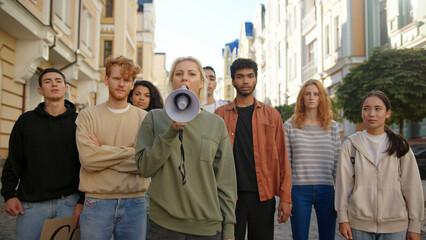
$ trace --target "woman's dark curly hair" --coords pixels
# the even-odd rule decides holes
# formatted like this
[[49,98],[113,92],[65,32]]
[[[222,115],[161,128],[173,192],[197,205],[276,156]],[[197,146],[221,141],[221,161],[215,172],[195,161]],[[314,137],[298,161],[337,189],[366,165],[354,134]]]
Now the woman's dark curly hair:
[[148,88],[150,92],[150,102],[148,108],[145,110],[148,111],[158,108],[162,108],[164,107],[163,100],[159,91],[151,82],[144,80],[137,80],[134,85],[133,90],[130,91],[128,98],[128,102],[132,104],[133,104],[131,101],[131,97],[133,96],[134,88],[135,90],[137,86],[143,86]]

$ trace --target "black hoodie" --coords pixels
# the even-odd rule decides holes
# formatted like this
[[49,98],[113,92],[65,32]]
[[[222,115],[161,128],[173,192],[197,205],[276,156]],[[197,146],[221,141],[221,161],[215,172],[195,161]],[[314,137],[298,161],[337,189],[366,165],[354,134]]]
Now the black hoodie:
[[[18,197],[21,201],[34,202],[56,199],[78,192],[80,164],[77,151],[75,133],[76,127],[75,120],[77,116],[75,104],[65,100],[66,112],[57,116],[53,116],[47,113],[44,108],[44,102],[39,104],[35,110],[22,114],[16,122],[11,133],[9,143],[9,155],[4,166],[1,179],[2,183],[1,193],[6,202],[9,198]],[[79,203],[83,203],[84,195],[80,193]],[[17,191],[15,190],[19,182],[19,186]]]

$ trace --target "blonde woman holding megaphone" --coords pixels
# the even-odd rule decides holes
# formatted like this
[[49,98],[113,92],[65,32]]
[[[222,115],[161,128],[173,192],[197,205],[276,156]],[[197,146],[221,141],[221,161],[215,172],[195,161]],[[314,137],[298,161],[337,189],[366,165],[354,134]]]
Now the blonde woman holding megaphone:
[[147,239],[230,239],[234,239],[235,209],[237,190],[235,169],[232,148],[224,121],[218,116],[201,109],[199,105],[204,104],[206,83],[206,79],[200,62],[191,56],[175,59],[170,73],[169,84],[173,91],[166,100],[165,109],[155,109],[150,111],[145,118],[140,128],[137,140],[135,157],[139,170],[144,177],[151,177],[151,184],[148,190],[150,198],[149,214],[150,220],[150,227]]

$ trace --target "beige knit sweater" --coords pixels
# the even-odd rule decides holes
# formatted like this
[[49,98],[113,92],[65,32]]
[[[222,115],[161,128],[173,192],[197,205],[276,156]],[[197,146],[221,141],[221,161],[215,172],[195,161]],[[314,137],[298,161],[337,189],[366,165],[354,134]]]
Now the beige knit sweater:
[[[134,157],[136,139],[139,128],[146,114],[144,110],[131,106],[126,112],[117,114],[110,111],[105,103],[85,109],[80,112],[76,120],[77,127],[76,134],[77,145],[81,164],[79,190],[85,192],[86,196],[103,199],[130,198],[143,196],[148,187],[148,180],[141,176],[138,171]],[[89,134],[95,135],[99,141],[101,147],[97,147],[89,137]]]

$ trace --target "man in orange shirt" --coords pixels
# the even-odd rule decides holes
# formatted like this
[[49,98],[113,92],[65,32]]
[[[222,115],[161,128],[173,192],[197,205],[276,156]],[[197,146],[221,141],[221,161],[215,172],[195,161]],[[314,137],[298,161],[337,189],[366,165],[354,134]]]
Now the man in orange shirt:
[[217,109],[215,113],[222,117],[225,121],[233,148],[237,177],[238,197],[236,209],[235,240],[245,240],[246,227],[248,223],[248,239],[273,239],[274,229],[275,196],[279,196],[278,217],[278,222],[286,222],[291,213],[291,171],[286,146],[283,123],[279,112],[272,107],[257,100],[253,94],[257,81],[257,65],[253,60],[240,58],[234,61],[231,67],[231,73],[232,83],[238,93],[234,101]]

